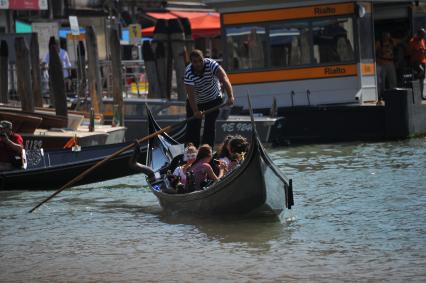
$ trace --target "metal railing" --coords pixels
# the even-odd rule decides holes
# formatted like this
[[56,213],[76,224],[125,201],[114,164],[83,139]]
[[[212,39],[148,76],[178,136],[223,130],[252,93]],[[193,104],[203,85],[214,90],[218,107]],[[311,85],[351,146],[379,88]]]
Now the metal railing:
[[[139,60],[130,60],[126,61],[122,61],[122,82],[123,90],[125,97],[135,96],[140,97],[146,97],[148,93],[148,82],[145,75],[145,66],[143,61]],[[111,61],[101,61],[100,65],[102,77],[102,84],[103,94],[106,96],[112,96],[112,74]]]
[[[131,60],[127,61],[122,61],[122,77],[123,95],[126,97],[146,97],[148,93],[148,82],[145,73],[145,66],[143,61],[139,60]],[[87,69],[87,64],[86,67],[86,76],[82,78],[76,66],[67,69],[71,75],[69,78],[65,79],[66,92],[68,97],[84,96],[88,96]],[[111,61],[100,61],[101,80],[102,90],[102,96],[112,97],[112,74]],[[9,64],[9,72],[8,76],[9,84],[9,100],[19,100],[17,93],[17,83],[16,64]],[[44,66],[40,64],[41,78],[41,91],[45,103],[49,103],[50,91],[48,69]]]

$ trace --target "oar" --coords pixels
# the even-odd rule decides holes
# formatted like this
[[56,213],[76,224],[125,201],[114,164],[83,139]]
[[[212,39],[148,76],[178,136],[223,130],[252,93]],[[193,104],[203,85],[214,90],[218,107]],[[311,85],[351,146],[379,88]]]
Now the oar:
[[[115,157],[134,146],[135,142],[134,142],[119,150],[105,158],[86,170],[76,177],[64,185],[47,198],[37,205],[28,212],[31,213],[39,207],[67,188],[71,186],[82,179],[90,173],[110,160]],[[160,134],[168,132],[173,129],[197,118],[193,116],[176,124],[168,126],[149,135],[137,140],[138,143],[141,143],[150,139]],[[226,104],[222,104],[202,112],[203,116],[219,109]]]

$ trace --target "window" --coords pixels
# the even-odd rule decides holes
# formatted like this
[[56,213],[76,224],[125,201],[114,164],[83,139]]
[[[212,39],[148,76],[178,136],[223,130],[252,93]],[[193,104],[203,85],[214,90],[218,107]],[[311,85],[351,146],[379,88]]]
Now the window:
[[310,35],[308,22],[297,22],[295,23],[283,23],[273,24],[270,26],[269,37],[270,59],[272,67],[289,66],[294,66],[306,64],[311,64],[310,55]]
[[241,27],[231,27],[226,29],[226,37],[228,67],[231,70],[239,70],[263,68],[266,66],[265,59],[265,28],[258,26],[245,26]]
[[353,20],[351,16],[342,16],[338,17],[326,17],[304,20],[280,21],[254,25],[249,25],[227,26],[225,30],[226,34],[226,52],[227,70],[231,72],[235,71],[282,68],[283,67],[311,66],[329,64],[351,63],[356,59],[354,50],[355,44],[353,29]]
[[312,22],[312,29],[314,37],[314,63],[322,64],[327,63],[336,63],[354,61],[354,45],[352,19],[350,18],[336,18],[334,19],[316,20]]

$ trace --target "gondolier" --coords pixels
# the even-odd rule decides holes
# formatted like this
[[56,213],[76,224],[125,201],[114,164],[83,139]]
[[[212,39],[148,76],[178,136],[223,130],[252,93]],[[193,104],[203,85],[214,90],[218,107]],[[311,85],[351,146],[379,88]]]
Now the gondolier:
[[[199,118],[188,122],[185,139],[186,143],[192,143],[198,147],[200,143],[200,133],[202,118],[202,112],[223,103],[223,95],[221,89],[222,84],[228,96],[227,105],[233,105],[235,100],[233,94],[232,86],[228,78],[226,73],[220,65],[215,61],[211,59],[203,57],[203,53],[199,50],[193,50],[190,54],[190,62],[185,71],[184,81],[187,93],[187,106],[186,104],[187,117],[195,116]],[[205,116],[202,144],[208,144],[213,147],[215,139],[215,123],[219,113],[219,109],[210,113]]]

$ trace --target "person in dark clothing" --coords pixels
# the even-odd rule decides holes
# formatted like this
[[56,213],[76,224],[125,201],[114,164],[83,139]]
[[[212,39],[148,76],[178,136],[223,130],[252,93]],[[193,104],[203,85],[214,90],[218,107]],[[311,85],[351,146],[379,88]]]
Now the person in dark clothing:
[[421,95],[424,100],[425,98],[423,95],[424,86],[424,82],[426,71],[426,42],[425,38],[426,32],[423,28],[419,29],[414,37],[410,39],[409,44],[410,60],[413,70],[415,80],[416,78],[419,82]]
[[397,75],[394,62],[394,50],[396,46],[396,43],[389,32],[383,32],[381,39],[376,42],[376,47],[378,74],[380,81],[379,100],[382,100],[383,96],[383,92],[386,90],[395,88],[397,85]]

